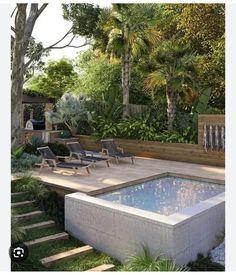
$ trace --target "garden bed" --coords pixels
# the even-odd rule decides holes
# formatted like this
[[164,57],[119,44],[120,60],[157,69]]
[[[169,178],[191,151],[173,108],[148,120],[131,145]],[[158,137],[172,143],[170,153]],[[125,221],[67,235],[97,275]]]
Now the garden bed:
[[[223,151],[209,151],[205,152],[201,146],[197,144],[169,143],[163,143],[155,141],[143,141],[128,139],[116,139],[117,145],[121,147],[126,151],[132,153],[137,156],[163,159],[202,164],[221,166],[223,167],[225,164],[225,157]],[[100,141],[96,141],[94,137],[86,135],[76,135],[83,148],[87,150],[101,150],[101,146]]]

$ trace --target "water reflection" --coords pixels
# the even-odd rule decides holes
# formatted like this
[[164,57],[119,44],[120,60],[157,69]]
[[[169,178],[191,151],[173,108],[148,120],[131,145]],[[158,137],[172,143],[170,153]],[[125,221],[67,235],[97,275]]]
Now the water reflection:
[[96,196],[102,199],[129,206],[165,215],[169,215],[179,211],[184,208],[194,205],[218,194],[224,192],[224,186],[221,185],[174,177],[164,177],[158,179],[149,181],[139,184],[119,189],[108,193],[103,194]]

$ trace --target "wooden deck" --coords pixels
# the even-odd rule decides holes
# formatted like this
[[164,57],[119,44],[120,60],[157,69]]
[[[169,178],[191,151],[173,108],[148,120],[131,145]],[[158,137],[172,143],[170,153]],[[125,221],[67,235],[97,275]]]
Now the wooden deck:
[[81,174],[75,175],[70,170],[64,171],[61,170],[53,171],[49,168],[44,168],[39,175],[39,169],[34,170],[34,176],[40,177],[43,182],[55,189],[60,191],[65,194],[76,192],[80,192],[93,194],[109,190],[120,186],[139,181],[141,179],[149,177],[152,178],[159,175],[167,173],[190,176],[192,178],[199,178],[207,179],[212,182],[224,183],[225,175],[225,169],[222,167],[218,167],[180,162],[165,160],[136,157],[134,161],[135,165],[132,165],[130,159],[122,160],[118,165],[113,161],[110,162],[110,167],[106,167],[103,162],[96,165],[96,169],[91,168],[91,175],[85,175],[82,170]]

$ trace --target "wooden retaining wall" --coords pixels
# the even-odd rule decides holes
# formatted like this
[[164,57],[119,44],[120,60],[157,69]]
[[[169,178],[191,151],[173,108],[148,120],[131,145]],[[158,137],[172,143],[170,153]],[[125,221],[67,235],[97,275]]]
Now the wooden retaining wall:
[[[164,159],[202,164],[220,166],[225,166],[225,153],[221,151],[209,151],[205,152],[202,146],[203,128],[205,123],[214,125],[217,124],[224,124],[224,115],[200,115],[198,122],[199,144],[169,143],[163,143],[155,141],[143,141],[127,139],[115,139],[118,146],[122,147],[126,151],[138,156]],[[84,149],[89,150],[101,150],[101,146],[99,141],[96,141],[93,137],[89,136],[81,135],[76,136]]]

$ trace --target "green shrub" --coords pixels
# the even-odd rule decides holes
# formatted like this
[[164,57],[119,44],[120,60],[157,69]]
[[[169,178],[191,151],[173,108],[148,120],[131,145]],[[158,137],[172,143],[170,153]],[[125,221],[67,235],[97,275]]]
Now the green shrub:
[[40,154],[38,150],[37,149],[38,147],[33,145],[29,143],[25,144],[24,148],[24,152],[28,154],[39,156]]
[[25,173],[22,177],[15,181],[14,186],[15,191],[26,191],[29,193],[29,197],[30,199],[34,199],[39,206],[41,210],[45,211],[45,212],[60,224],[64,224],[64,198],[60,196],[55,192],[50,191],[45,185],[43,185],[39,178],[34,177],[29,173]]
[[67,156],[71,153],[70,152],[66,145],[55,142],[56,143],[48,143],[47,145],[52,151],[56,156]]
[[190,269],[190,271],[223,271],[225,270],[224,266],[223,266],[218,263],[212,262],[210,256],[205,257],[201,254],[198,254],[198,257],[196,261],[188,263],[188,265],[187,265]]
[[147,123],[145,119],[130,118],[126,119],[124,119],[117,125],[118,129],[118,132],[120,137],[137,139],[142,140],[154,140],[155,138],[156,132],[157,132],[155,128],[151,126],[147,125]]
[[92,135],[98,139],[101,139],[111,137],[116,137],[119,135],[119,131],[117,125],[110,120],[108,120],[103,117],[100,116],[95,119],[91,121],[91,125],[94,131]]
[[28,154],[23,152],[21,156],[17,157],[16,157],[13,155],[12,154],[11,161],[11,169],[12,173],[21,172],[23,172],[32,169],[32,166],[33,168],[34,164],[39,163],[43,160],[42,159],[40,156],[36,156],[31,154]]
[[188,141],[184,136],[175,131],[163,131],[163,132],[156,135],[155,138],[156,141],[164,142],[175,143],[187,143]]
[[143,251],[140,255],[136,255],[130,256],[130,260],[129,260],[128,264],[125,265],[122,271],[187,271],[189,270],[185,266],[181,266],[177,265],[174,261],[163,256],[159,255],[155,257],[151,255],[150,250],[144,247],[143,246]]
[[12,209],[11,218],[11,241],[12,245],[14,243],[23,241],[24,237],[26,234],[25,230],[20,227],[19,222],[19,221],[15,215],[14,211]]
[[54,192],[47,190],[47,192],[45,192],[38,196],[37,197],[36,201],[41,209],[44,211],[56,221],[60,224],[64,225],[64,198],[60,196],[55,192]]
[[37,136],[32,136],[31,140],[31,144],[35,147],[40,147],[44,146],[45,143],[41,137]]
[[72,137],[71,132],[68,130],[64,130],[60,133],[59,137],[62,138],[68,138]]

